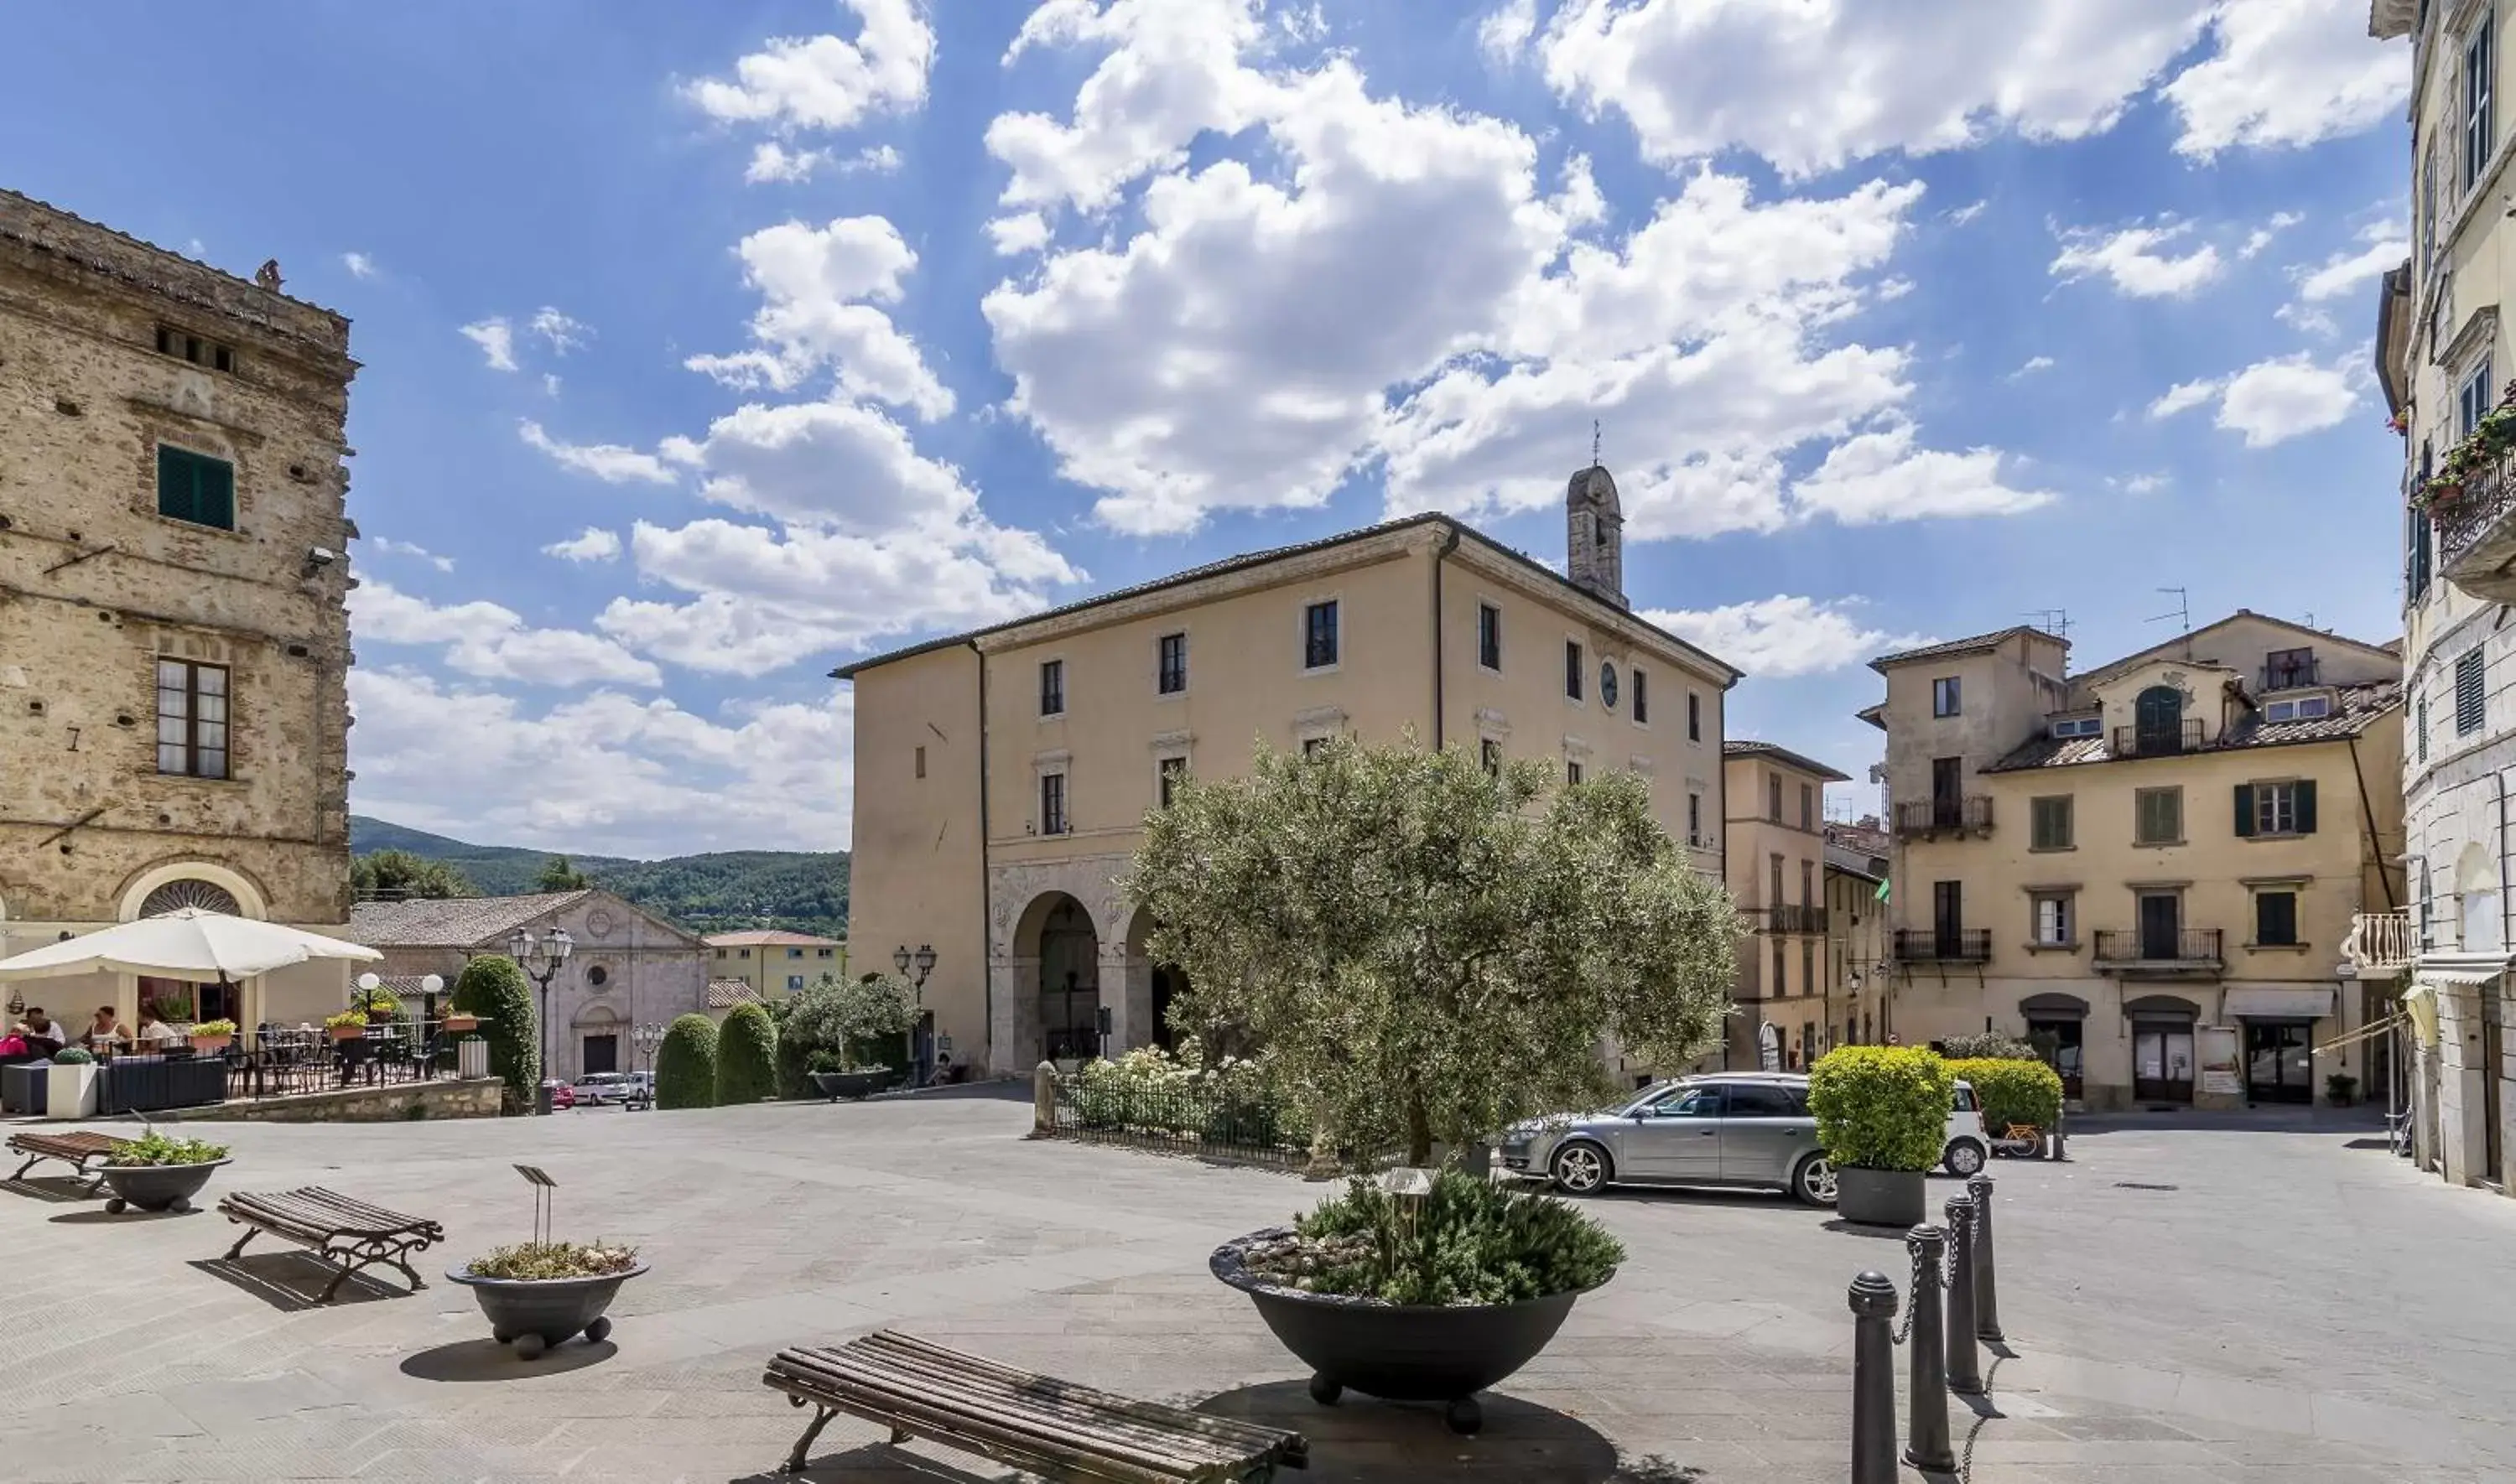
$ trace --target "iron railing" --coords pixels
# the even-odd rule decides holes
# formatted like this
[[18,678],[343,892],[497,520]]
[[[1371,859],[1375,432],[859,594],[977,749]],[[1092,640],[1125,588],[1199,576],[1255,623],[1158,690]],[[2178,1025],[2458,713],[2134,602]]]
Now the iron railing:
[[1992,954],[1991,929],[1898,929],[1893,934],[1893,955],[1899,963],[1988,963]]
[[1896,833],[1908,838],[1961,831],[1989,831],[1992,824],[1992,800],[1984,794],[1900,802],[1895,806]]
[[2199,750],[2203,740],[2202,721],[2196,719],[2179,721],[2172,724],[2138,724],[2115,727],[2112,751],[2116,758],[2174,756]]
[[2505,459],[2492,459],[2466,477],[2457,492],[2433,498],[2427,510],[2434,522],[2441,568],[2453,566],[2468,551],[2516,512],[2516,474]]
[[398,1020],[370,1025],[352,1038],[340,1039],[325,1027],[265,1025],[239,1031],[232,1044],[216,1053],[229,1067],[229,1098],[238,1099],[430,1081],[455,1074],[458,1044],[470,1034],[446,1032],[441,1021]]
[[1220,1091],[1201,1079],[1152,1086],[1105,1071],[1099,1075],[1080,1073],[1056,1077],[1056,1132],[1073,1137],[1297,1168],[1309,1163],[1312,1131],[1307,1122],[1272,1095],[1238,1090]]
[[2093,959],[2100,964],[2172,963],[2215,964],[2222,960],[2222,928],[2182,928],[2174,929],[2100,929],[2094,933]]
[[1824,934],[1827,930],[1828,911],[1823,906],[1800,904],[1781,904],[1769,907],[1748,909],[1751,915],[1760,921],[1761,930],[1773,933]]
[[2259,688],[2265,692],[2316,686],[2321,683],[2319,659],[2310,657],[2288,660],[2263,667],[2259,675]]

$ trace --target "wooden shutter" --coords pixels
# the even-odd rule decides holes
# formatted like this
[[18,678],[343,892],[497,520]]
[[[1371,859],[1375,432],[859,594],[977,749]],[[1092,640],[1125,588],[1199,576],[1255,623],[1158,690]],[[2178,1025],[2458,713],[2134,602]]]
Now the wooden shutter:
[[2293,785],[2295,796],[2295,832],[2302,835],[2311,834],[2317,831],[2316,810],[2316,783],[2312,780],[2301,780]]
[[2241,783],[2235,786],[2234,803],[2235,834],[2241,838],[2253,837],[2257,833],[2255,815],[2255,792],[2252,783]]
[[2484,663],[2482,651],[2476,648],[2456,660],[2454,672],[2455,724],[2458,735],[2477,730],[2483,725],[2486,716],[2486,697],[2484,687]]

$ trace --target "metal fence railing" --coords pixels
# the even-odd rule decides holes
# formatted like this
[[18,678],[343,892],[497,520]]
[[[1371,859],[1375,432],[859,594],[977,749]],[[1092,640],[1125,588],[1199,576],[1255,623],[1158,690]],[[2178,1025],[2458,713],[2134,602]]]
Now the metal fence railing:
[[1097,1076],[1084,1072],[1055,1078],[1055,1133],[1068,1136],[1290,1167],[1307,1166],[1311,1157],[1309,1125],[1270,1095],[1216,1090],[1196,1081],[1153,1086],[1107,1073]]
[[369,1026],[354,1037],[340,1039],[324,1028],[263,1026],[240,1032],[232,1044],[216,1053],[229,1067],[229,1097],[234,1099],[431,1081],[455,1073],[458,1044],[468,1033],[446,1032],[441,1021],[398,1020]]

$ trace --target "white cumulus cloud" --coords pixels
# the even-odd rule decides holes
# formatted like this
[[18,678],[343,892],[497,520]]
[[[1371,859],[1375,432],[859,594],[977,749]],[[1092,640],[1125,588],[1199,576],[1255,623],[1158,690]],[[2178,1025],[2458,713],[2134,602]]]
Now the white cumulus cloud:
[[708,78],[687,85],[685,95],[700,109],[720,121],[763,124],[782,130],[830,132],[852,128],[872,113],[908,110],[924,103],[936,36],[912,0],[839,0],[859,21],[853,39],[833,34],[777,38],[735,62],[733,78]]
[[601,527],[588,527],[577,536],[546,546],[541,550],[547,555],[577,563],[608,561],[616,558],[622,551],[622,541],[614,531]]
[[481,348],[489,368],[504,372],[514,372],[520,368],[514,354],[514,334],[512,325],[502,316],[492,316],[460,327],[458,332]]
[[749,329],[756,346],[749,350],[691,356],[686,364],[732,386],[791,391],[819,369],[833,368],[841,392],[911,408],[929,420],[950,412],[955,398],[927,365],[918,348],[877,305],[900,301],[904,277],[915,268],[917,257],[887,218],[867,216],[836,219],[817,227],[795,221],[753,231],[737,247],[747,284],[762,296]]
[[551,457],[563,467],[610,483],[642,482],[662,484],[674,482],[679,477],[664,458],[619,444],[573,444],[552,437],[538,422],[525,418],[519,423],[519,433],[524,443]]
[[2068,282],[2094,276],[2106,279],[2118,293],[2131,297],[2180,297],[2194,292],[2219,275],[2224,265],[2215,246],[2205,243],[2178,251],[2191,237],[2193,224],[2178,222],[2135,225],[2112,230],[2077,228],[2062,231],[2059,251],[2048,268],[2053,276]]
[[372,549],[383,554],[408,556],[433,566],[441,572],[453,572],[456,563],[453,557],[436,554],[417,544],[380,536],[367,539],[366,544]]
[[2205,159],[2233,147],[2299,146],[2355,133],[2400,115],[2411,85],[2411,47],[2371,43],[2367,34],[2369,8],[2364,0],[2223,0],[2209,11],[2217,44],[2213,54],[2182,72],[2160,91],[2181,115],[2183,130],[2175,146],[2181,153]]
[[446,667],[470,677],[564,686],[596,683],[660,684],[662,675],[653,664],[629,652],[613,639],[573,630],[533,628],[512,609],[482,599],[444,607],[371,579],[349,596],[353,628],[360,642],[438,648]]
[[1701,610],[1646,610],[1641,617],[1698,645],[1756,679],[1785,679],[1848,668],[1880,654],[1934,641],[1915,633],[1896,635],[1864,625],[1857,614],[1861,598],[1823,599],[1800,596],[1780,596]]

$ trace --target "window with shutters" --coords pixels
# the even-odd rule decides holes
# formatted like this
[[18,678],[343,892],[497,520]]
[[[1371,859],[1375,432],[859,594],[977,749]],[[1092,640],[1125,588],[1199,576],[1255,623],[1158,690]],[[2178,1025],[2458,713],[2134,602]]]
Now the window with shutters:
[[157,448],[157,511],[161,516],[223,530],[235,529],[233,466],[227,461],[162,443]]
[[1772,939],[1771,956],[1773,995],[1778,998],[1787,997],[1789,993],[1785,945],[1783,939],[1777,937]]
[[2031,923],[2032,940],[2037,947],[2064,948],[2076,946],[2075,893],[2068,891],[2040,891],[2031,893]]
[[1801,942],[1801,983],[1804,994],[1816,994],[1819,990],[1816,951],[1817,944],[1815,938],[1803,938]]
[[2141,845],[2178,845],[2183,843],[2182,790],[2179,786],[2135,790],[2135,843]]
[[230,673],[226,667],[167,659],[157,662],[157,766],[159,773],[212,779],[229,778]]
[[2457,659],[2454,666],[2454,727],[2458,738],[2482,730],[2486,718],[2485,660],[2482,648],[2476,647]]
[[2461,186],[2466,193],[2480,186],[2495,148],[2495,9],[2487,9],[2466,36],[2462,53],[2461,103],[2462,141]]
[[1783,792],[1782,781],[1779,773],[1768,771],[1768,820],[1779,825],[1783,820]]
[[1807,831],[1813,831],[1817,828],[1814,802],[1815,791],[1812,784],[1802,783],[1799,789],[1799,816],[1800,828]]
[[[2408,531],[2406,574],[2408,602],[2414,605],[2422,601],[2431,584],[2433,573],[2433,525],[2427,510],[2416,506],[2407,507]],[[2423,488],[2432,474],[2432,451],[2430,443],[2424,438],[2419,463],[2418,485]]]
[[1565,647],[1565,694],[1568,699],[1577,702],[1583,699],[1584,655],[1583,646],[1579,641],[1568,640]]
[[2298,945],[2298,894],[2293,888],[2257,890],[2254,896],[2255,916],[2254,946],[2276,946],[2286,947]]
[[2316,784],[2311,780],[2238,784],[2235,799],[2236,834],[2247,838],[2313,834],[2316,830]]
[[1802,859],[1800,866],[1801,902],[1804,907],[1814,909],[1819,905],[1816,890],[1814,862]]
[[2031,801],[2031,848],[2037,850],[2063,850],[2075,847],[2073,796],[2038,797]]
[[1569,759],[1566,763],[1566,780],[1569,785],[1578,785],[1584,781],[1584,768],[1580,762]]

